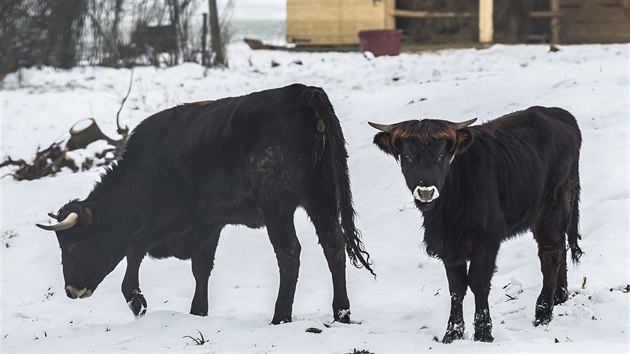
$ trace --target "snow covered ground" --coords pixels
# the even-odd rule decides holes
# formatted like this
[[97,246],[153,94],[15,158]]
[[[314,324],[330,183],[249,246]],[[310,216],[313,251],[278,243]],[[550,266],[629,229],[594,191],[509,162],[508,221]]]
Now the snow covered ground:
[[[332,287],[329,273],[313,228],[303,211],[296,213],[296,226],[302,245],[302,264],[294,308],[294,323],[269,326],[278,285],[278,274],[274,253],[264,230],[230,227],[223,232],[210,282],[210,316],[203,318],[187,315],[195,284],[187,261],[145,259],[139,278],[149,306],[147,316],[135,321],[120,292],[124,261],[107,277],[89,300],[70,300],[64,295],[59,249],[54,235],[33,226],[48,220],[46,212],[55,211],[71,198],[84,198],[99,178],[99,170],[74,174],[69,171],[36,181],[17,182],[9,177],[0,178],[2,257],[2,352],[318,352],[349,353],[354,349],[380,352],[628,352],[630,295],[619,290],[629,283],[628,155],[629,89],[629,45],[566,46],[558,53],[549,53],[546,46],[495,46],[487,50],[453,50],[370,59],[358,53],[295,53],[252,51],[240,44],[230,47],[230,69],[207,69],[190,63],[167,69],[136,68],[132,93],[121,115],[122,123],[133,127],[150,114],[183,102],[232,96],[298,82],[320,86],[327,91],[341,121],[349,145],[351,181],[363,237],[375,263],[376,281],[365,271],[348,267],[348,283],[353,319],[361,324],[323,326],[331,320]],[[442,263],[427,256],[422,246],[421,214],[414,207],[397,164],[372,145],[374,130],[367,125],[367,120],[388,123],[411,118],[432,117],[458,121],[477,116],[482,122],[533,105],[562,106],[578,118],[584,140],[581,161],[582,194],[580,227],[585,254],[580,265],[569,267],[570,300],[554,309],[555,319],[546,327],[533,327],[534,305],[542,283],[535,242],[529,233],[503,244],[490,296],[495,342],[490,344],[472,342],[473,297],[470,291],[465,301],[466,339],[446,346],[433,340],[444,335],[449,309],[448,287]],[[115,115],[128,84],[129,70],[79,68],[68,71],[45,68],[26,70],[3,80],[1,94],[2,157],[31,158],[36,148],[66,137],[68,128],[79,119],[94,116],[105,133],[115,137]],[[210,342],[200,346],[184,336],[200,337],[198,331]],[[304,332],[309,326],[323,330],[318,334]],[[272,68],[272,60],[281,65]]]

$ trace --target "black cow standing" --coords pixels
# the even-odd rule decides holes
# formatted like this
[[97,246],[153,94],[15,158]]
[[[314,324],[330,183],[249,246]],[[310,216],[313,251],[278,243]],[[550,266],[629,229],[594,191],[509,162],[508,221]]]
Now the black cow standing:
[[476,119],[461,123],[429,119],[406,121],[390,125],[369,124],[382,131],[375,136],[374,143],[385,152],[399,160],[406,183],[424,217],[424,241],[428,253],[441,259],[445,265],[451,298],[451,307],[447,330],[442,342],[448,343],[463,337],[464,325],[462,302],[469,285],[475,297],[474,340],[492,341],[488,296],[500,242],[531,229],[537,243],[543,278],[543,287],[536,304],[534,325],[547,324],[552,318],[553,305],[567,301],[566,233],[574,262],[578,262],[582,252],[578,245],[578,205],[580,188],[578,166],[581,134],[575,119],[569,112],[559,108],[532,107],[526,110],[512,113],[479,126],[469,127]]
[[348,323],[350,314],[345,275],[345,250],[355,266],[363,266],[371,272],[369,255],[364,249],[354,222],[355,215],[349,183],[345,143],[340,124],[323,89],[296,84],[287,87],[258,92],[239,97],[181,105],[158,113],[144,120],[133,132],[121,161],[102,176],[102,180],[84,201],[73,200],[61,208],[57,216],[58,224],[41,228],[56,231],[61,250],[66,293],[71,298],[87,298],[123,258],[127,257],[127,267],[122,286],[122,293],[136,317],[146,312],[146,302],[139,288],[138,271],[145,253],[156,258],[174,257],[192,260],[192,270],[196,283],[190,314],[205,316],[208,312],[207,286],[221,230],[228,224],[242,224],[252,228],[266,227],[277,258],[280,274],[280,284],[272,324],[290,322],[299,266],[300,246],[294,226],[294,212],[299,205],[305,208],[314,225],[332,276],[334,320]]

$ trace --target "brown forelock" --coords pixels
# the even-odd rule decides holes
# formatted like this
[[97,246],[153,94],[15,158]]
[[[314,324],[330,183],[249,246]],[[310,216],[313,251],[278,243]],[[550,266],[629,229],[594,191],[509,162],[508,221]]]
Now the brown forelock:
[[456,132],[457,126],[455,123],[443,120],[424,119],[420,121],[416,120],[402,122],[395,124],[390,132],[391,137],[394,142],[398,139],[416,139],[425,144],[433,140],[446,139],[450,139],[452,146],[455,146],[456,140]]

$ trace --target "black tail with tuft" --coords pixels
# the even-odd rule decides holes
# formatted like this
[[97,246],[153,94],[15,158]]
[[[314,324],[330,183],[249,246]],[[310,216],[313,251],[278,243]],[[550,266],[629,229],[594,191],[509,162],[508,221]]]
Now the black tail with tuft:
[[576,161],[571,171],[570,182],[571,199],[569,216],[567,228],[568,241],[573,263],[575,264],[579,263],[579,260],[583,253],[577,242],[581,237],[578,232],[579,212],[580,187],[579,172],[579,166],[576,158]]
[[347,162],[348,154],[345,145],[346,144],[339,121],[329,100],[325,92],[320,88],[312,87],[308,87],[304,93],[304,99],[309,105],[323,121],[324,125],[325,133],[327,137],[334,168],[334,178],[336,189],[338,196],[338,203],[345,240],[346,247],[346,251],[353,265],[358,268],[365,267],[371,274],[375,276],[375,274],[371,267],[370,257],[369,253],[365,250],[360,234],[355,225],[355,218],[356,214],[353,205]]

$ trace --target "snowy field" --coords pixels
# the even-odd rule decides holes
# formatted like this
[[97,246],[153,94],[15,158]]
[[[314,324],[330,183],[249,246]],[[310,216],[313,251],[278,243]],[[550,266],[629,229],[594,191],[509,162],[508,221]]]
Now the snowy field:
[[[107,277],[89,300],[70,300],[65,296],[58,244],[54,235],[33,226],[49,220],[45,213],[56,210],[72,198],[85,198],[100,175],[98,170],[74,174],[68,171],[40,180],[18,182],[7,176],[0,179],[2,198],[1,226],[2,244],[2,352],[314,352],[349,353],[355,349],[373,352],[628,352],[630,294],[619,291],[629,283],[628,196],[629,45],[567,46],[552,54],[546,46],[495,46],[487,50],[453,50],[370,59],[358,53],[295,53],[252,51],[239,43],[230,48],[230,69],[207,69],[190,63],[167,69],[136,68],[131,96],[121,114],[121,123],[133,127],[150,114],[184,102],[233,96],[299,82],[325,88],[341,121],[348,144],[351,181],[364,242],[371,253],[378,276],[376,280],[366,271],[348,267],[348,284],[354,324],[323,326],[331,321],[332,282],[314,230],[303,211],[296,213],[296,227],[302,246],[301,268],[292,323],[269,326],[278,285],[276,260],[265,231],[229,226],[222,235],[210,284],[210,316],[202,318],[188,315],[194,284],[189,261],[145,259],[140,272],[141,287],[149,305],[147,315],[135,321],[120,292],[125,260]],[[503,244],[490,296],[495,343],[472,342],[474,300],[470,290],[465,301],[466,339],[446,346],[433,340],[445,333],[449,307],[448,285],[441,262],[426,255],[422,245],[421,213],[416,210],[397,164],[371,144],[375,131],[366,124],[368,120],[387,123],[413,118],[432,117],[459,121],[475,117],[483,122],[533,105],[560,106],[575,114],[583,133],[582,158],[581,246],[585,253],[579,266],[569,266],[570,300],[554,309],[554,319],[547,327],[533,327],[535,301],[542,284],[536,245],[530,232]],[[36,148],[66,137],[70,125],[83,118],[94,116],[105,133],[115,137],[115,116],[128,85],[130,71],[86,67],[68,71],[46,68],[9,75],[1,85],[2,157],[32,158]],[[184,336],[200,337],[198,331],[210,342],[200,346]],[[318,334],[304,332],[309,326],[323,330]]]

